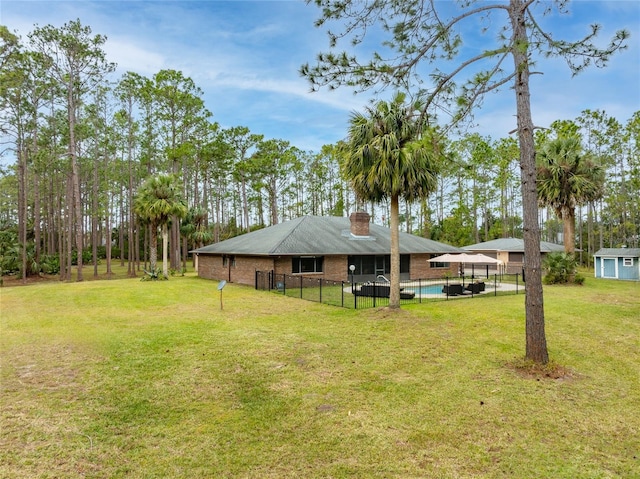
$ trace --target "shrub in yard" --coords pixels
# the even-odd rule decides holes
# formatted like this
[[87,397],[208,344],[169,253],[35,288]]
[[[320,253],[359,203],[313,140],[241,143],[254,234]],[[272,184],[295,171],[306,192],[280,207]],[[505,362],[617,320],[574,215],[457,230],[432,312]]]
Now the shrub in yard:
[[60,265],[59,254],[53,255],[46,255],[42,258],[40,266],[43,273],[48,274],[58,274],[60,271]]
[[543,266],[545,273],[543,280],[544,284],[561,284],[572,283],[580,285],[584,283],[584,277],[577,272],[577,263],[573,254],[563,253],[558,252],[547,254],[544,260]]

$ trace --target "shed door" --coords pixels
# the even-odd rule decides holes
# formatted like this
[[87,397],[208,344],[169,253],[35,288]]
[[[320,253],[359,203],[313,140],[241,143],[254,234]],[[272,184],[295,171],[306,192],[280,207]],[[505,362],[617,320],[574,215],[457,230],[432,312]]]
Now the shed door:
[[616,259],[612,258],[602,258],[602,278],[616,278]]

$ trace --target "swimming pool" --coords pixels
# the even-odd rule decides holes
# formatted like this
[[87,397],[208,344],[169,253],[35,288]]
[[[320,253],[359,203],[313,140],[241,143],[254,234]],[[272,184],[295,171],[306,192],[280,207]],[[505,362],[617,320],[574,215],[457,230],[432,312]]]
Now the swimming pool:
[[441,294],[444,284],[433,284],[420,287],[408,287],[403,290],[405,291],[414,291],[418,295],[437,294]]

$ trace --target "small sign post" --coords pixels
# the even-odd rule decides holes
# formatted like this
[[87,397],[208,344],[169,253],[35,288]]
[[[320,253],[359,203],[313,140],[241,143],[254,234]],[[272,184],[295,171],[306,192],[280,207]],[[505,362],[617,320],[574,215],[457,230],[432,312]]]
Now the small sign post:
[[222,291],[225,285],[226,285],[226,281],[224,280],[222,280],[219,284],[217,288],[220,292],[220,308],[222,311],[223,307],[222,292]]

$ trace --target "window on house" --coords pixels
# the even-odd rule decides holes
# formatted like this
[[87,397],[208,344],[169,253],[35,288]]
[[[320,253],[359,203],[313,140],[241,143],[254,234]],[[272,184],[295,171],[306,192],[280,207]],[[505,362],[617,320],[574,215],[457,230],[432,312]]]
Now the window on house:
[[446,262],[430,262],[431,268],[448,268],[450,267],[450,263]]
[[625,257],[624,259],[623,257],[623,266],[628,267],[634,266],[633,265],[633,258],[629,257]]
[[[384,274],[390,274],[390,255],[363,255],[361,256],[349,256],[347,265],[355,265],[354,275],[374,275],[384,271]],[[410,273],[410,255],[400,255],[400,273]],[[350,269],[347,273],[351,274]]]
[[292,257],[292,273],[318,273],[323,272],[323,261],[324,257],[320,256],[319,257],[311,256],[303,256],[299,257]]
[[[375,256],[363,256],[359,258],[360,266],[360,274],[367,275],[375,275]],[[358,271],[358,265],[356,259],[356,271]]]
[[523,263],[524,261],[524,253],[522,252],[509,252],[509,262],[519,263]]
[[409,273],[410,271],[410,255],[401,255],[400,258],[400,273]]
[[446,268],[448,269],[450,267],[450,263],[448,262],[429,262],[431,268]]
[[[450,263],[448,262],[429,262],[430,268],[448,268],[450,267]],[[431,255],[429,259],[439,256],[439,254],[437,255]]]

